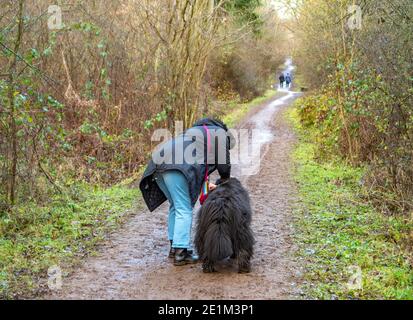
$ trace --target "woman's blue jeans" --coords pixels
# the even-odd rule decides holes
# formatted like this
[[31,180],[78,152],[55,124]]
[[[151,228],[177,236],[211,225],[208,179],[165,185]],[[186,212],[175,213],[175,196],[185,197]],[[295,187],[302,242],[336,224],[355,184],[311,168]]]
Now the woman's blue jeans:
[[168,223],[168,234],[169,240],[172,240],[172,246],[175,248],[189,248],[191,240],[192,216],[193,207],[192,206],[188,183],[184,175],[179,170],[170,170],[160,173],[155,173],[155,178],[158,185],[170,203]]

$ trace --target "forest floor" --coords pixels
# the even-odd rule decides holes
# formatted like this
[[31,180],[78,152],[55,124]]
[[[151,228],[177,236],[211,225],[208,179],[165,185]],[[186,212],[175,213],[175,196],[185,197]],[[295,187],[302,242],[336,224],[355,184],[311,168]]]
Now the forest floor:
[[293,233],[292,208],[296,194],[295,184],[291,171],[292,162],[290,156],[294,146],[295,138],[292,128],[285,119],[282,112],[300,95],[286,90],[283,97],[273,99],[250,111],[240,123],[237,128],[250,129],[259,129],[262,143],[259,159],[252,159],[252,163],[260,163],[257,174],[251,175],[243,168],[243,164],[234,165],[232,174],[240,179],[249,191],[254,212],[252,227],[256,237],[255,255],[252,262],[252,272],[248,274],[238,274],[234,266],[225,264],[219,265],[219,272],[212,274],[203,274],[200,264],[180,267],[175,267],[168,258],[169,244],[166,237],[167,227],[167,203],[152,213],[145,209],[135,213],[123,226],[98,247],[96,255],[88,257],[77,270],[63,280],[62,289],[44,297],[48,299],[285,299],[297,297],[300,293],[297,284],[301,277],[300,268],[296,260]]

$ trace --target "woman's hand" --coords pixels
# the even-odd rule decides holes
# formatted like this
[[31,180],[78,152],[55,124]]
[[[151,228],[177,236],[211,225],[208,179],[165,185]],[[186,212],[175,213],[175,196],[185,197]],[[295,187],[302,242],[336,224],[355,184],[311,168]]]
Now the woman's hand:
[[210,182],[209,185],[209,190],[212,191],[217,188],[217,185]]

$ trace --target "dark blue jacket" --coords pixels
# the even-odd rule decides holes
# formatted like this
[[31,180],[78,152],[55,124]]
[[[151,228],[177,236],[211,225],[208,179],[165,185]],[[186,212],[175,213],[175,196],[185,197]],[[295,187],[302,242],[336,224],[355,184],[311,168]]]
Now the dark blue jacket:
[[[192,205],[194,206],[199,196],[204,179],[206,165],[208,162],[208,173],[218,170],[219,174],[222,179],[226,179],[230,177],[231,168],[230,159],[230,149],[233,142],[233,138],[227,131],[227,127],[220,121],[207,118],[198,121],[181,135],[162,144],[155,150],[151,158],[140,182],[139,186],[148,209],[152,211],[161,205],[167,198],[158,186],[154,177],[154,172],[162,172],[170,170],[178,170],[187,178]],[[183,156],[177,164],[175,150],[181,153],[187,151],[192,153],[194,161],[188,161]],[[207,135],[203,125],[206,125],[210,131],[211,142],[210,147],[214,152],[207,152]],[[163,162],[156,159],[162,158]]]

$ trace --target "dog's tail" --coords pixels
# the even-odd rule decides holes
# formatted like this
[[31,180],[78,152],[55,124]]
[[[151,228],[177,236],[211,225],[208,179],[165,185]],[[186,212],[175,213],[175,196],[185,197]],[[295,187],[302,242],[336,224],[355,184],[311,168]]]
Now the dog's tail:
[[[197,246],[202,259],[206,258],[211,261],[219,261],[225,259],[233,254],[233,249],[231,237],[231,231],[230,226],[232,225],[232,221],[227,221],[228,219],[232,219],[232,217],[225,213],[226,208],[224,207],[224,203],[222,199],[217,199],[214,201],[205,203],[200,212],[198,224],[198,230],[204,231],[202,239],[195,239],[198,243]],[[197,232],[200,234],[203,232]]]
[[228,257],[233,254],[232,243],[230,238],[229,233],[226,229],[228,225],[217,223],[213,223],[210,228],[205,235],[205,248],[207,249],[205,253],[209,260],[214,261],[219,261]]

